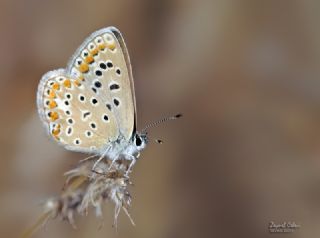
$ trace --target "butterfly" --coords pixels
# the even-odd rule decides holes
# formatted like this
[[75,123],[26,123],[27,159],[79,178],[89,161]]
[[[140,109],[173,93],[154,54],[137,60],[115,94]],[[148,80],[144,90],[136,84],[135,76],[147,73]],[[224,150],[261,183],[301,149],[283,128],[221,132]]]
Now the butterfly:
[[[66,68],[50,71],[43,76],[38,87],[37,99],[38,113],[50,137],[68,150],[92,154],[100,156],[94,166],[102,159],[107,158],[113,162],[120,159],[124,159],[130,161],[129,171],[136,161],[140,153],[146,146],[148,142],[147,134],[145,129],[140,133],[136,131],[137,117],[133,78],[129,55],[123,38],[119,30],[114,27],[107,27],[94,32],[81,44],[69,61]],[[160,121],[173,119],[172,117]],[[180,114],[174,117],[178,118]]]

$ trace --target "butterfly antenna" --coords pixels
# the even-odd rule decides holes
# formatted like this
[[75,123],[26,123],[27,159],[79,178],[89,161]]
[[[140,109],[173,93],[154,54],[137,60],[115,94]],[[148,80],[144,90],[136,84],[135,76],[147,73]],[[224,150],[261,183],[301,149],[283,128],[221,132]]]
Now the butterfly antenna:
[[[171,120],[175,120],[183,116],[181,115],[183,114],[176,114],[176,115],[168,117],[163,118],[148,125],[141,131],[142,134],[146,132],[147,129],[154,127],[164,122]],[[160,144],[163,142],[160,140],[155,141],[158,142]]]

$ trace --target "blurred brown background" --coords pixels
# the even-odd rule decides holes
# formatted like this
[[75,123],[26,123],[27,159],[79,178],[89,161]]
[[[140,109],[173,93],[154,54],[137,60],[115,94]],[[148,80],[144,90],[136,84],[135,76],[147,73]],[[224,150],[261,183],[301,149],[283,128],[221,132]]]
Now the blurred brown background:
[[124,237],[154,238],[197,237],[269,237],[268,222],[294,221],[302,227],[286,237],[320,237],[320,122],[320,95],[319,66],[320,54],[319,1],[304,1],[212,0],[190,1],[106,0],[78,1],[14,0],[0,2],[0,96],[1,117],[0,150],[0,237],[18,237],[23,230],[34,222],[41,211],[41,201],[60,192],[64,179],[63,174],[86,155],[68,152],[48,139],[37,115],[35,99],[38,81],[45,72],[65,66],[74,51],[91,32],[104,27],[114,25],[122,31],[128,46],[134,72],[138,110],[138,125],[140,129],[150,121],[182,111],[186,117],[151,130],[152,136],[165,140],[163,145],[150,144],[134,168],[132,193],[134,197],[131,213],[137,225],[133,228],[125,215],[120,215],[118,236],[112,226],[113,206],[105,206],[105,226],[98,231],[99,221],[91,214],[77,219],[78,230],[73,230],[69,224],[56,220],[51,222],[34,236],[47,238]]

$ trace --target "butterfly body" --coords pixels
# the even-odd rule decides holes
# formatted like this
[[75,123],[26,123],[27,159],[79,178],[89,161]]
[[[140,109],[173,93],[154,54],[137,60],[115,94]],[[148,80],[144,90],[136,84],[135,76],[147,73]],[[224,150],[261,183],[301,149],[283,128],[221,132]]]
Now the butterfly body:
[[134,160],[138,159],[140,151],[142,151],[146,146],[148,141],[146,135],[143,135],[135,134],[129,141],[125,140],[122,136],[120,137],[115,141],[109,144],[108,147],[101,151],[99,152],[100,156],[106,155],[110,160],[124,159],[129,160]]
[[38,111],[41,119],[50,137],[69,150],[92,154],[114,161],[120,159],[135,161],[138,157],[140,152],[147,145],[147,136],[136,132],[136,107],[132,71],[128,52],[120,31],[113,27],[109,27],[97,31],[90,35],[80,46],[70,60],[66,68],[48,72],[42,78],[39,84],[37,98]]

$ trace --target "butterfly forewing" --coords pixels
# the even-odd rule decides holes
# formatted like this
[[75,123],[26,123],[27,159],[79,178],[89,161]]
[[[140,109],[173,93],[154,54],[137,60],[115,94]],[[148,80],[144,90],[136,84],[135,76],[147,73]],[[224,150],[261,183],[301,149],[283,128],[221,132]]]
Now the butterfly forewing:
[[119,31],[114,28],[106,28],[91,34],[79,48],[70,61],[66,70],[63,69],[50,72],[44,75],[40,83],[38,93],[38,107],[41,118],[51,136],[68,149],[77,151],[88,152],[100,151],[106,148],[110,142],[115,141],[120,134],[126,139],[130,139],[135,128],[135,104],[131,68],[129,58],[123,40]]
[[96,96],[102,101],[105,106],[115,117],[121,134],[128,140],[130,139],[135,128],[135,102],[132,75],[130,62],[126,47],[120,32],[113,27],[103,29],[92,34],[79,48],[76,53],[69,62],[67,69],[71,75],[75,75],[80,80],[84,80],[84,84],[93,91]]

